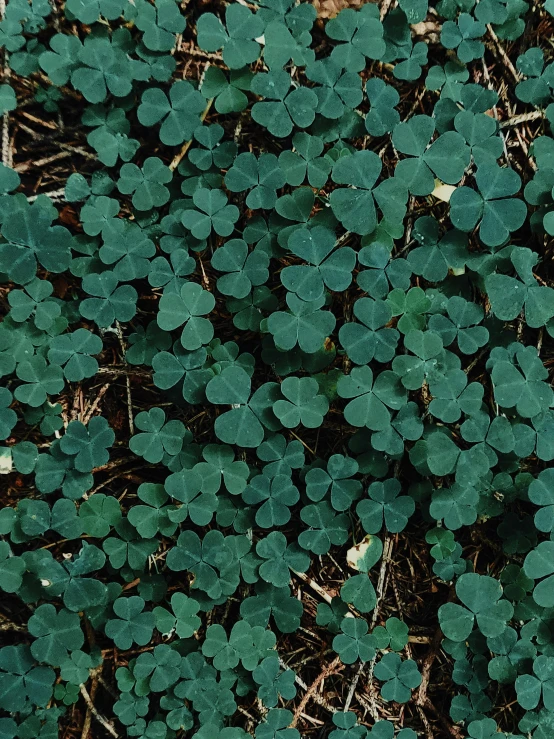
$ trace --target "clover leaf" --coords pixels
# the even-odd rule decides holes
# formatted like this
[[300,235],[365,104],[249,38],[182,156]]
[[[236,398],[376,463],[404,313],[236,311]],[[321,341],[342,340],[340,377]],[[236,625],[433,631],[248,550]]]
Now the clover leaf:
[[470,158],[470,152],[461,135],[454,131],[443,133],[429,146],[436,125],[433,119],[424,115],[418,115],[405,122],[399,123],[393,130],[393,144],[401,152],[412,157],[398,162],[394,175],[406,183],[411,193],[415,195],[428,195],[435,189],[435,176],[443,182],[454,185],[460,181]]
[[486,32],[486,27],[484,23],[474,20],[469,13],[461,13],[458,17],[456,22],[452,21],[446,21],[443,25],[441,32],[441,42],[444,47],[450,49],[456,49],[459,60],[466,64],[483,56],[485,45],[479,40]]
[[59,666],[66,658],[70,652],[80,648],[84,642],[84,635],[81,628],[79,615],[63,609],[57,610],[52,604],[48,603],[38,607],[29,620],[28,625],[29,631],[35,638],[31,645],[31,653],[36,660],[44,662],[53,666]]
[[246,242],[241,239],[232,239],[216,250],[211,260],[212,268],[227,274],[217,279],[217,288],[221,293],[239,299],[247,297],[255,286],[263,285],[268,280],[269,274],[268,268],[269,264],[269,257],[264,253],[260,251],[249,252]]
[[399,655],[389,652],[383,656],[374,669],[375,676],[384,683],[381,688],[381,695],[385,701],[394,701],[398,703],[404,703],[408,702],[411,696],[411,690],[419,686],[421,683],[422,678],[415,662],[409,659],[402,661]]
[[374,658],[376,654],[376,641],[372,634],[368,634],[368,625],[365,619],[357,618],[344,618],[340,625],[341,633],[335,636],[333,640],[333,650],[337,652],[341,660],[345,664],[352,664],[359,659],[363,662],[368,661]]
[[147,210],[164,205],[169,199],[169,189],[164,186],[172,180],[172,172],[158,157],[148,157],[141,168],[133,164],[124,164],[120,171],[120,177],[117,183],[118,190],[124,194],[132,194],[133,206],[138,210]]
[[344,9],[326,25],[326,33],[331,39],[342,42],[334,48],[331,54],[331,58],[337,65],[355,72],[359,72],[366,66],[366,57],[372,59],[380,59],[384,56],[386,48],[383,38],[383,27],[380,21],[377,9],[370,6],[363,6],[359,12],[349,8]]
[[119,597],[113,604],[113,610],[117,618],[108,620],[105,626],[106,635],[113,640],[119,649],[130,649],[133,644],[144,646],[150,641],[155,623],[155,618],[152,612],[144,611],[145,603],[144,599],[138,596]]
[[279,696],[286,700],[290,700],[294,698],[296,694],[295,681],[295,672],[289,669],[281,671],[278,657],[268,656],[252,671],[252,676],[258,686],[258,696],[266,707],[272,708],[277,705]]
[[500,405],[507,408],[514,408],[523,418],[532,418],[552,405],[554,398],[553,390],[543,381],[547,378],[547,372],[539,358],[534,347],[524,347],[518,344],[515,349],[514,362],[503,358],[493,364],[491,376],[493,382],[495,397]]
[[258,159],[251,153],[246,152],[238,155],[225,176],[225,186],[232,192],[241,192],[249,190],[246,200],[247,206],[254,209],[259,208],[270,209],[274,207],[277,199],[276,190],[284,186],[286,180],[280,166],[280,160],[273,154],[261,154]]
[[228,80],[223,71],[217,67],[211,65],[206,71],[201,87],[201,92],[206,98],[215,100],[214,106],[218,112],[224,114],[243,111],[249,102],[245,92],[250,90],[252,74],[248,68],[235,70],[231,69]]
[[401,118],[395,107],[399,102],[400,98],[398,93],[395,88],[386,84],[382,79],[374,77],[368,80],[365,87],[366,93],[370,103],[370,109],[365,118],[365,124],[367,132],[373,136],[382,136],[393,131]]
[[237,5],[232,5],[226,8],[225,17],[225,26],[213,13],[205,13],[200,16],[197,24],[198,44],[205,50],[211,52],[223,49],[223,60],[230,69],[239,69],[255,61],[260,56],[260,45],[254,40],[263,35],[264,27],[263,22],[245,6]]
[[136,304],[138,297],[137,291],[130,285],[118,285],[118,279],[112,270],[99,273],[92,273],[85,276],[82,282],[83,290],[89,295],[95,297],[86,298],[82,301],[79,308],[81,313],[84,317],[94,321],[101,328],[108,328],[116,320],[124,322],[133,318],[136,313]]
[[263,561],[258,571],[263,580],[278,588],[284,587],[290,580],[290,569],[302,572],[306,571],[309,564],[309,556],[294,544],[287,545],[286,537],[280,531],[272,531],[268,536],[260,540],[256,546],[256,553]]
[[179,80],[171,85],[169,92],[169,98],[161,88],[150,88],[144,91],[137,112],[138,119],[141,124],[149,127],[161,122],[159,135],[162,143],[169,146],[179,145],[185,141],[191,139],[196,128],[201,123],[200,116],[204,109],[206,104],[204,96],[193,87],[191,83],[185,80]]
[[49,363],[63,366],[64,376],[71,382],[77,382],[95,375],[98,370],[98,361],[91,355],[97,355],[102,351],[103,345],[101,339],[87,330],[81,328],[69,334],[54,337],[49,344],[48,357]]
[[82,93],[87,100],[92,103],[102,103],[110,93],[117,97],[124,97],[132,91],[132,75],[131,62],[124,52],[113,41],[106,37],[92,35],[87,37],[78,52],[78,60],[79,66],[71,73],[71,81],[73,86]]
[[129,444],[131,450],[151,463],[156,463],[161,461],[165,453],[176,456],[181,450],[186,432],[183,422],[176,420],[166,421],[166,415],[162,408],[153,408],[148,411],[143,411],[136,416],[135,421],[137,428],[143,432],[132,437]]
[[375,188],[375,184],[381,172],[382,162],[373,151],[359,150],[350,155],[339,158],[332,168],[332,180],[340,185],[350,185],[351,187],[334,189],[329,199],[333,212],[347,230],[363,235],[373,232],[377,225],[376,202],[386,218],[394,222],[403,220],[407,198],[407,189],[400,178],[390,178]]
[[506,623],[511,617],[513,613],[513,608],[509,601],[502,599],[502,587],[494,578],[476,573],[466,573],[459,577],[456,584],[456,592],[460,600],[464,603],[464,607],[454,603],[447,603],[439,608],[439,619],[444,635],[455,641],[464,641],[470,634],[476,621],[479,629],[483,635],[490,637],[500,636],[506,628]]
[[319,394],[319,387],[316,380],[309,378],[286,377],[279,389],[286,400],[277,400],[273,405],[273,410],[276,416],[286,428],[294,428],[300,424],[309,428],[317,428],[323,423],[323,419],[328,410],[329,404],[325,396]]
[[373,482],[369,487],[367,492],[369,499],[365,499],[359,502],[356,508],[357,513],[367,534],[374,534],[380,531],[384,523],[388,532],[395,533],[401,531],[406,527],[408,520],[415,510],[415,503],[412,497],[405,495],[399,495],[401,486],[397,479],[390,479],[383,482]]
[[213,327],[209,320],[203,317],[211,312],[216,304],[213,296],[196,283],[187,282],[183,285],[178,293],[165,293],[160,300],[160,308],[157,318],[157,323],[162,330],[171,331],[185,324],[181,334],[181,343],[185,349],[190,351],[198,349],[203,345],[209,343],[213,337]]
[[311,528],[300,533],[298,541],[302,547],[319,555],[328,553],[332,545],[342,545],[348,538],[349,520],[345,514],[336,515],[331,505],[326,500],[321,502],[303,507],[300,514],[302,521]]
[[49,667],[37,666],[34,658],[28,646],[22,645],[6,645],[0,651],[0,706],[7,711],[22,711],[29,703],[39,706],[46,706],[52,695],[55,672]]
[[299,87],[290,91],[292,81],[289,74],[283,70],[273,70],[268,73],[259,73],[254,76],[251,85],[251,91],[256,94],[266,99],[262,102],[257,102],[253,105],[251,113],[253,120],[266,128],[273,135],[280,138],[288,136],[292,131],[295,125],[301,128],[306,128],[314,121],[318,100],[316,93],[307,87]]
[[192,232],[193,236],[198,239],[204,239],[208,237],[213,229],[219,236],[228,236],[233,232],[234,226],[239,216],[238,208],[234,205],[228,205],[228,199],[224,192],[218,189],[210,190],[206,188],[200,188],[193,193],[194,209],[183,211],[181,218],[183,225]]
[[306,67],[306,76],[312,81],[318,83],[314,90],[318,98],[317,112],[327,118],[336,119],[342,116],[346,108],[356,108],[360,103],[363,97],[359,76],[354,72],[343,71],[343,67],[331,58],[315,61]]
[[453,225],[462,231],[470,232],[479,224],[479,235],[484,244],[491,247],[500,246],[508,240],[511,232],[516,231],[524,222],[526,214],[526,207],[522,200],[511,197],[519,191],[521,182],[519,175],[513,169],[500,167],[492,162],[487,162],[478,168],[475,176],[478,192],[464,185],[453,192],[450,201],[450,215]]
[[294,254],[313,266],[295,265],[286,267],[281,273],[281,280],[284,286],[303,300],[308,302],[316,300],[322,296],[325,286],[334,291],[341,291],[347,288],[351,281],[356,259],[355,253],[350,247],[343,247],[334,251],[336,244],[335,235],[326,228],[316,225],[313,229],[301,228],[295,230],[289,238],[288,247]]
[[398,410],[406,403],[406,394],[400,384],[398,375],[390,371],[383,372],[373,379],[373,373],[368,366],[354,367],[351,374],[341,376],[336,389],[341,398],[351,399],[344,409],[344,416],[348,423],[357,427],[366,427],[374,431],[384,430],[390,422],[390,413],[388,408]]
[[323,141],[318,137],[303,132],[299,132],[294,135],[292,140],[294,151],[283,150],[279,156],[279,164],[288,184],[296,187],[302,184],[307,177],[309,183],[312,187],[321,188],[325,185],[333,164],[322,155],[324,148]]
[[289,351],[298,345],[301,350],[309,354],[315,354],[323,345],[325,340],[334,329],[336,321],[335,316],[329,311],[320,310],[325,301],[323,297],[309,302],[303,301],[293,293],[287,293],[286,300],[289,311],[274,311],[267,320],[267,327],[274,339],[277,348],[283,351]]
[[243,500],[250,505],[263,504],[257,509],[255,519],[257,524],[264,529],[268,529],[288,523],[291,517],[290,507],[297,503],[300,497],[299,491],[287,475],[277,475],[271,478],[263,474],[254,476],[242,493]]

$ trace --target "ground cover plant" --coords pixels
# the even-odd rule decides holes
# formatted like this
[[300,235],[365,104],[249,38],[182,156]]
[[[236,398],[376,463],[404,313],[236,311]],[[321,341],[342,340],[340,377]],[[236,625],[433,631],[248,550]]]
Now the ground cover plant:
[[0,501],[0,739],[135,737],[149,739],[300,739],[434,739],[550,739],[554,734],[554,354],[554,72],[552,0],[408,0],[369,2],[110,0],[8,0],[0,2],[2,161],[0,168]]

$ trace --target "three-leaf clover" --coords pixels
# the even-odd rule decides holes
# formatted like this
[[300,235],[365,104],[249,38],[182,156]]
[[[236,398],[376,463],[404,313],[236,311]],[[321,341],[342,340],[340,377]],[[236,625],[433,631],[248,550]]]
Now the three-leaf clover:
[[258,571],[263,580],[277,587],[283,587],[289,583],[290,577],[290,569],[301,572],[305,572],[309,565],[310,557],[295,544],[287,545],[286,537],[280,531],[272,531],[268,536],[260,540],[256,546],[256,553],[263,561]]
[[159,88],[149,88],[143,93],[140,104],[137,110],[137,116],[140,123],[145,126],[153,126],[161,121],[160,136],[161,142],[168,146],[179,145],[185,141],[191,139],[197,126],[201,123],[200,116],[206,106],[206,101],[203,95],[193,87],[191,83],[185,80],[178,80],[171,86],[168,97],[164,91]]
[[263,427],[257,414],[251,405],[254,395],[251,399],[251,380],[248,374],[242,367],[237,365],[224,368],[221,373],[214,376],[209,382],[206,388],[206,396],[209,402],[218,405],[231,405],[233,409],[217,417],[215,424],[215,432],[218,438],[225,443],[234,444],[250,448],[258,446],[263,439],[264,433]]
[[71,651],[78,649],[84,644],[84,635],[81,628],[79,615],[64,609],[57,611],[53,604],[48,603],[39,606],[30,618],[28,624],[29,633],[36,638],[31,645],[31,653],[36,660],[54,666],[60,666]]
[[93,321],[101,328],[108,328],[117,320],[123,322],[129,321],[136,313],[136,303],[138,299],[138,292],[130,285],[118,285],[118,279],[113,271],[106,271],[99,274],[95,273],[87,274],[82,281],[83,290],[92,297],[83,299],[79,308],[82,316]]
[[376,640],[372,635],[368,633],[368,625],[364,618],[352,618],[346,617],[341,622],[340,626],[341,632],[334,637],[332,645],[333,649],[337,653],[344,664],[353,664],[358,658],[363,662],[371,660],[375,657],[377,644]]
[[543,702],[546,709],[551,710],[554,708],[554,658],[546,655],[540,655],[533,661],[533,675],[526,674],[518,676],[515,682],[515,686],[518,702],[523,709],[527,710],[531,710],[537,707],[542,695]]
[[279,311],[272,312],[267,321],[267,328],[273,336],[277,348],[283,351],[289,351],[298,345],[300,349],[309,354],[313,354],[322,348],[326,339],[334,329],[336,322],[334,314],[329,311],[319,310],[325,303],[324,297],[308,302],[302,300],[293,293],[287,293],[286,300],[289,312]]
[[155,624],[155,617],[152,612],[144,611],[145,603],[144,599],[139,596],[119,597],[113,604],[113,610],[117,618],[108,620],[105,626],[105,632],[108,637],[113,640],[118,648],[123,650],[130,649],[133,644],[144,646],[150,641]]
[[313,123],[318,102],[317,94],[312,90],[306,87],[299,87],[290,91],[292,81],[289,73],[283,70],[273,70],[268,73],[259,73],[254,76],[251,85],[252,92],[266,99],[262,102],[257,102],[253,105],[251,113],[253,120],[266,128],[270,134],[280,138],[288,136],[292,131],[295,125],[304,129]]
[[399,123],[394,129],[392,141],[397,150],[411,157],[400,161],[395,168],[395,176],[405,183],[412,194],[420,196],[430,194],[435,189],[435,177],[445,183],[453,185],[460,181],[470,160],[470,151],[461,135],[455,131],[448,131],[439,136],[434,142],[429,145],[436,127],[435,119],[425,115],[417,115],[405,122]]
[[274,208],[277,197],[276,190],[284,186],[286,182],[285,175],[280,166],[280,160],[273,154],[268,153],[262,154],[258,157],[248,151],[237,156],[225,177],[225,185],[230,192],[242,192],[249,189],[245,204],[250,208],[255,209],[261,208],[268,209]]
[[279,156],[279,164],[288,184],[296,187],[303,184],[306,178],[311,186],[319,189],[324,186],[332,167],[332,162],[322,155],[325,146],[322,139],[304,132],[298,132],[293,136],[292,143],[295,151],[283,150]]
[[384,430],[390,423],[390,409],[399,410],[406,402],[406,394],[400,383],[398,375],[390,371],[385,371],[379,374],[374,380],[373,373],[369,366],[354,367],[350,375],[342,375],[338,380],[337,391],[339,396],[349,400],[344,410],[344,417],[349,424],[356,427],[366,427],[374,431]]
[[257,60],[260,54],[260,45],[255,39],[262,36],[264,31],[264,24],[260,18],[246,7],[239,4],[227,6],[225,13],[225,26],[213,13],[203,13],[197,23],[198,44],[204,50],[213,52],[223,48],[223,60],[230,69],[240,69]]
[[381,172],[382,163],[377,154],[368,150],[357,150],[349,156],[340,157],[333,166],[332,180],[339,185],[349,185],[349,188],[337,188],[330,194],[329,201],[333,212],[345,229],[363,235],[373,232],[377,226],[376,201],[385,218],[394,222],[402,220],[405,213],[407,197],[407,190],[402,178],[392,177],[375,187],[376,182]]
[[403,530],[406,526],[410,517],[415,512],[415,501],[410,495],[398,495],[401,491],[401,483],[396,479],[388,479],[383,482],[378,481],[371,483],[367,491],[368,497],[357,504],[356,510],[366,534],[375,534],[380,531],[384,522],[387,532],[396,533]]
[[88,472],[107,463],[109,456],[108,448],[112,446],[115,440],[115,434],[104,417],[95,415],[86,426],[77,419],[68,424],[66,431],[60,442],[60,449],[66,454],[73,457],[73,462],[76,469],[81,472]]
[[120,177],[117,183],[118,190],[124,194],[132,194],[132,202],[135,209],[144,211],[164,205],[169,200],[170,194],[168,188],[164,186],[172,180],[172,171],[157,157],[148,157],[141,168],[132,163],[124,164],[120,171]]
[[325,396],[319,394],[319,386],[316,380],[310,377],[299,378],[295,377],[286,377],[280,386],[280,390],[285,399],[277,400],[273,405],[273,411],[285,428],[294,428],[300,424],[308,428],[317,428],[323,423],[323,419],[329,408],[329,402]]
[[422,677],[418,670],[416,662],[410,659],[403,661],[399,655],[392,652],[385,654],[375,666],[374,671],[375,676],[384,683],[381,688],[381,695],[385,701],[394,701],[400,703],[405,703],[409,701],[411,696],[411,690],[417,687],[421,684]]
[[207,319],[203,317],[211,312],[215,306],[215,297],[196,283],[186,282],[177,293],[165,293],[160,300],[157,322],[160,328],[165,331],[171,331],[185,324],[181,334],[181,343],[186,350],[193,351],[210,342],[214,334],[213,324]]
[[234,226],[239,217],[239,209],[234,205],[229,205],[227,196],[222,190],[216,189],[198,188],[193,195],[193,203],[196,208],[183,211],[181,217],[182,224],[191,231],[194,237],[198,239],[206,239],[213,229],[219,236],[228,236],[233,232]]
[[520,189],[521,179],[515,171],[509,168],[503,168],[491,162],[487,162],[478,168],[475,176],[478,192],[464,185],[453,192],[450,201],[450,217],[454,226],[462,231],[470,232],[479,224],[479,235],[484,244],[491,247],[501,246],[509,239],[511,232],[516,231],[525,221],[527,210],[525,203],[521,200],[513,197]]
[[131,451],[140,456],[150,463],[157,463],[161,461],[165,453],[175,457],[181,450],[186,432],[184,424],[178,420],[171,420],[166,422],[166,414],[162,408],[153,408],[148,411],[143,411],[136,416],[135,423],[138,429],[143,432],[131,437],[129,444]]
[[298,228],[289,236],[288,247],[294,255],[306,261],[309,265],[293,265],[285,267],[281,273],[281,283],[290,291],[295,293],[301,299],[308,302],[319,299],[323,295],[324,287],[337,292],[345,290],[350,284],[352,280],[352,273],[356,260],[355,252],[349,247],[342,247],[334,251],[336,244],[336,239],[333,232],[322,226],[316,226],[311,229],[305,228]]
[[363,5],[361,11],[356,11],[350,8],[342,9],[338,15],[327,23],[325,30],[328,37],[334,40],[343,42],[335,47],[331,53],[331,59],[340,66],[353,72],[360,72],[366,66],[366,57],[370,59],[381,59],[385,55],[386,47],[383,37],[383,26],[379,19],[379,13],[377,8],[370,5]]
[[486,27],[484,23],[477,21],[468,13],[461,13],[458,17],[456,22],[448,20],[442,25],[440,41],[443,46],[448,49],[456,49],[458,57],[464,64],[468,63],[483,56],[484,50],[484,44],[479,39],[486,34]]
[[354,314],[360,323],[354,321],[343,324],[339,331],[339,340],[343,346],[348,356],[354,363],[363,365],[368,363],[373,359],[383,363],[391,361],[395,353],[400,334],[395,328],[384,328],[392,318],[392,310],[387,302],[370,298],[360,298],[354,304]]
[[78,382],[86,378],[93,377],[98,371],[98,361],[91,355],[98,355],[102,350],[103,344],[100,338],[86,329],[80,328],[71,333],[54,337],[49,344],[48,357],[49,362],[63,367],[65,378],[71,382]]
[[439,608],[439,620],[442,630],[446,637],[456,642],[465,641],[473,629],[475,622],[483,635],[489,637],[500,636],[506,628],[506,623],[511,617],[513,613],[513,607],[509,601],[502,598],[502,588],[499,582],[492,577],[475,573],[466,573],[459,577],[456,584],[456,594],[465,606],[454,603],[446,603]]
[[257,509],[255,520],[259,527],[266,529],[284,525],[289,522],[291,516],[290,507],[297,503],[300,497],[299,491],[287,475],[279,474],[271,478],[263,474],[254,476],[242,493],[243,500],[250,505],[263,504]]
[[226,274],[217,279],[217,289],[224,295],[240,299],[249,295],[254,286],[259,286],[265,284],[269,277],[269,258],[266,253],[258,250],[249,253],[248,246],[243,239],[232,239],[217,249],[212,256],[211,263],[213,268]]

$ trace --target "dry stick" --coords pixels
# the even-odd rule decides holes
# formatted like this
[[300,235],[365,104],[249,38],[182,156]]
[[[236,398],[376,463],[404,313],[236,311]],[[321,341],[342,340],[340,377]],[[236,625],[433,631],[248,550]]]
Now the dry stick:
[[[25,172],[33,168],[39,168],[45,165],[58,160],[71,157],[71,152],[64,151],[38,160],[17,164],[14,170],[19,173]],[[32,197],[36,198],[37,196],[31,196],[29,200],[30,202]]]
[[495,48],[504,63],[511,73],[516,83],[520,81],[520,76],[513,65],[508,55],[502,46],[498,38],[491,25],[487,23],[487,29],[490,35],[494,42]]
[[328,593],[315,581],[303,573],[292,570],[295,575],[304,582],[313,590],[324,600],[329,604],[333,603],[332,602],[332,596]]
[[425,705],[427,698],[427,691],[430,679],[431,668],[439,652],[442,635],[440,628],[437,628],[436,632],[433,638],[430,649],[423,662],[421,674],[422,678],[415,704],[420,707]]
[[[483,74],[489,90],[494,90],[493,86],[492,86],[488,69],[485,62],[484,57],[481,58],[482,64]],[[502,141],[505,159],[507,164],[509,164],[509,157],[507,149],[506,140],[502,130],[500,130],[500,136]],[[493,107],[493,112],[495,120],[499,123],[498,112],[496,104]]]
[[[128,414],[128,419],[131,436],[133,436],[135,432],[132,409],[132,402],[130,380],[129,374],[125,376],[126,382],[126,390]],[[123,334],[120,323],[116,319],[116,331],[122,354],[122,359],[125,360],[125,347],[123,339]]]
[[96,411],[99,405],[102,398],[111,385],[111,383],[107,383],[102,386],[96,398],[93,403],[92,403],[83,420],[83,424],[87,425],[94,412]]
[[[57,190],[44,193],[34,194],[36,195],[27,196],[27,201],[30,203],[34,202],[39,196],[44,195],[55,201],[60,200],[65,200],[65,188]],[[69,156],[69,154],[66,155]]]
[[80,684],[80,691],[90,712],[96,719],[115,739],[119,739],[119,735],[116,731],[111,723],[101,714],[98,711],[95,707],[89,694],[84,684]]
[[381,22],[383,21],[387,14],[390,8],[393,3],[393,0],[383,0],[382,5],[380,11],[380,18]]
[[[338,712],[336,708],[332,706],[321,696],[317,692],[311,697],[316,703],[325,709],[329,712],[333,714]],[[302,690],[306,691],[309,689],[307,684],[296,674],[295,682]],[[283,659],[279,657],[279,662],[282,669],[287,670],[291,669],[284,661]]]
[[504,121],[499,124],[501,129],[515,127],[523,123],[529,122],[544,118],[544,112],[540,110],[536,110],[530,112],[514,116]]
[[[387,576],[387,568],[391,558],[393,545],[392,537],[387,537],[384,544],[382,560],[378,579],[377,590],[377,601],[372,616],[371,627],[372,631],[376,624],[385,589],[385,584]],[[365,662],[361,662],[357,672],[351,684],[343,711],[348,711],[355,693],[358,682],[365,666]],[[371,661],[369,665],[368,672],[369,682],[371,683],[376,660],[376,655]],[[379,718],[373,700],[371,713],[375,721]]]
[[[10,141],[9,128],[9,112],[6,111],[3,116],[2,131],[2,163],[6,166],[11,167],[13,163],[13,154]],[[10,76],[9,57],[8,51],[4,47],[4,56],[3,81],[7,82]],[[4,20],[6,9],[6,0],[0,0],[0,18]]]
[[[72,147],[64,144],[58,143],[58,146],[64,150],[62,151],[42,159],[19,164],[14,169],[19,173],[25,172],[33,168],[39,168],[45,165],[58,160],[71,157],[72,154],[78,154],[86,158],[95,159],[94,156],[79,147]],[[20,128],[27,128],[20,123]]]
[[324,679],[344,668],[342,665],[338,667],[341,663],[340,657],[338,655],[320,674],[307,690],[295,711],[293,719],[290,725],[292,729],[295,727],[308,702],[316,693],[317,689]]

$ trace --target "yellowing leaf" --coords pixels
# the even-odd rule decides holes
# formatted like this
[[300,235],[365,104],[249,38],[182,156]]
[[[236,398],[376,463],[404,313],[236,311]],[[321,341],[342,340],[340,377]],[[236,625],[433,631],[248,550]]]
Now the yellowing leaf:
[[13,469],[11,449],[7,448],[0,448],[0,474],[7,474],[11,473]]
[[449,202],[453,192],[456,190],[456,186],[448,185],[435,178],[435,188],[431,194],[433,196],[442,201],[447,203]]
[[347,565],[353,569],[362,572],[366,572],[380,559],[383,549],[383,545],[381,541],[377,536],[368,534],[364,538],[360,543],[348,550],[347,555]]

